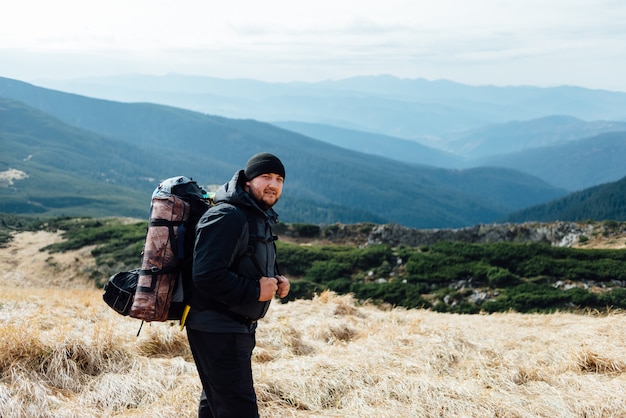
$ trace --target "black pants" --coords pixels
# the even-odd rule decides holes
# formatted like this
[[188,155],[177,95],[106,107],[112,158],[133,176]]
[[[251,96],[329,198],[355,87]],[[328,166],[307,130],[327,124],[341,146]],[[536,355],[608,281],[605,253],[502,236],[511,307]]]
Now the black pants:
[[198,411],[198,418],[259,418],[256,396],[253,385],[251,362],[251,357],[255,344],[255,334],[217,333],[209,333],[187,328],[187,333],[190,346],[203,388]]

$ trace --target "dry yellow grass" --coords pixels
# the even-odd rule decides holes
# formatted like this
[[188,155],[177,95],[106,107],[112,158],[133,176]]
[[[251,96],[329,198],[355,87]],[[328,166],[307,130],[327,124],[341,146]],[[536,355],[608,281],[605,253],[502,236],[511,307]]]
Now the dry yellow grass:
[[[358,306],[352,298],[325,292],[312,301],[298,301],[286,304],[275,303],[259,327],[253,365],[261,414],[268,417],[626,417],[626,323],[624,314],[590,315],[557,314],[549,315],[504,314],[465,316],[418,310],[381,310],[371,305]],[[0,277],[0,416],[5,417],[195,417],[200,385],[186,342],[186,334],[170,323],[145,325],[139,337],[135,337],[140,321],[119,316],[102,302],[101,292],[86,285],[58,286],[64,274],[43,255],[37,280],[18,270]],[[37,241],[31,236],[0,250],[0,261],[19,258],[25,243]],[[63,256],[75,261],[74,270],[88,260],[70,254]],[[14,264],[34,269],[36,254],[31,254],[31,263]],[[54,286],[45,286],[42,278],[49,277]]]

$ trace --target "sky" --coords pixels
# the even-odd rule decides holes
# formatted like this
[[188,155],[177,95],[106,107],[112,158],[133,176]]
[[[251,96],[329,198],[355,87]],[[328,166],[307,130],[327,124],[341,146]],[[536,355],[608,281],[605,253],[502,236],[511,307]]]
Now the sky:
[[161,74],[174,73],[225,78],[248,78],[273,82],[337,80],[357,76],[387,74],[403,78],[446,79],[472,85],[532,85],[542,87],[569,85],[626,92],[626,0],[323,0],[309,1],[285,0],[231,0],[218,2],[210,0],[20,0],[4,6],[0,18],[0,76],[31,82],[41,79],[63,79],[124,74]]

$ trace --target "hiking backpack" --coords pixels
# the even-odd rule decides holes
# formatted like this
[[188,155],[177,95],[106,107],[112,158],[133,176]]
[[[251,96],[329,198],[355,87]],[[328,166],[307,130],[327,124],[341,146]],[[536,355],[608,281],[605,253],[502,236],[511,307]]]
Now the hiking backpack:
[[152,194],[149,223],[142,254],[141,267],[127,272],[119,272],[110,277],[104,289],[103,300],[118,313],[148,322],[156,321],[181,320],[185,306],[184,290],[190,280],[195,236],[195,227],[200,218],[211,205],[211,196],[200,187],[190,178],[179,176],[163,180]]

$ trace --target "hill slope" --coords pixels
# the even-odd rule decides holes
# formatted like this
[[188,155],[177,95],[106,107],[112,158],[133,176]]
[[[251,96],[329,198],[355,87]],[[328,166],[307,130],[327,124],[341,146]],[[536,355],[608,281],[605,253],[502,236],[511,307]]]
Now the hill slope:
[[534,120],[510,122],[505,124],[488,126],[480,129],[443,136],[437,140],[437,147],[450,149],[448,153],[410,140],[317,124],[298,122],[274,122],[273,124],[341,147],[410,163],[416,163],[449,168],[486,167],[506,167],[521,171],[540,178],[549,183],[568,190],[574,191],[617,180],[626,175],[626,165],[620,162],[626,151],[626,123],[603,121],[587,122],[574,118],[562,116],[554,116]]
[[[157,174],[149,167],[150,158],[130,144],[104,138],[91,132],[64,124],[45,113],[16,101],[0,97],[0,155],[0,170],[5,174],[0,182],[0,211],[10,213],[80,216],[105,216],[117,212],[129,216],[146,217],[146,204],[141,204],[141,200],[148,201],[149,195],[145,190],[150,178]],[[144,191],[128,179],[142,180]]]
[[626,176],[618,181],[589,188],[566,196],[544,204],[531,207],[514,213],[508,216],[508,221],[513,222],[538,221],[540,222],[556,220],[569,221],[580,221],[588,219],[626,221]]
[[468,131],[444,136],[441,141],[442,147],[467,158],[480,161],[491,156],[521,152],[530,149],[542,148],[561,144],[565,147],[572,141],[596,136],[604,133],[626,131],[626,122],[600,121],[587,122],[577,118],[566,116],[549,116],[536,119],[521,121],[511,121],[503,124],[491,125]]
[[317,139],[344,148],[408,163],[426,165],[445,168],[461,168],[463,159],[457,155],[426,146],[414,141],[377,134],[335,127],[327,125],[289,121],[283,122],[272,122],[273,125]]
[[[160,179],[180,174],[191,176],[201,184],[220,184],[228,180],[234,171],[243,166],[248,156],[261,150],[277,153],[288,168],[284,202],[280,202],[278,208],[285,221],[318,223],[370,221],[375,222],[395,222],[413,227],[456,227],[497,220],[509,212],[564,195],[563,191],[533,177],[508,169],[447,170],[395,162],[379,157],[347,150],[253,120],[232,120],[159,105],[119,103],[93,99],[49,90],[7,79],[0,79],[0,94],[20,100],[52,116],[49,123],[62,123],[87,130],[113,144],[127,144],[129,153],[142,162],[133,166],[141,177]],[[3,132],[3,145],[10,149],[29,124],[5,125],[13,131]],[[3,162],[5,169],[12,168],[29,173],[24,156],[13,156],[11,160]],[[117,160],[91,159],[93,172],[109,172]],[[141,192],[148,193],[156,186],[157,179],[151,186],[130,175],[126,180]],[[123,195],[146,202],[141,193],[127,194]],[[46,136],[46,141],[58,141],[56,137]],[[25,156],[31,154],[30,150],[22,149]],[[71,171],[73,166],[69,163],[65,168]],[[9,197],[8,190],[0,191]],[[125,215],[118,212],[110,215]]]
[[596,136],[542,148],[530,149],[524,151],[482,159],[474,163],[479,166],[499,166],[519,170],[541,178],[557,186],[568,190],[575,191],[618,180],[626,175],[626,165],[623,160],[626,155],[626,131],[605,133]]

